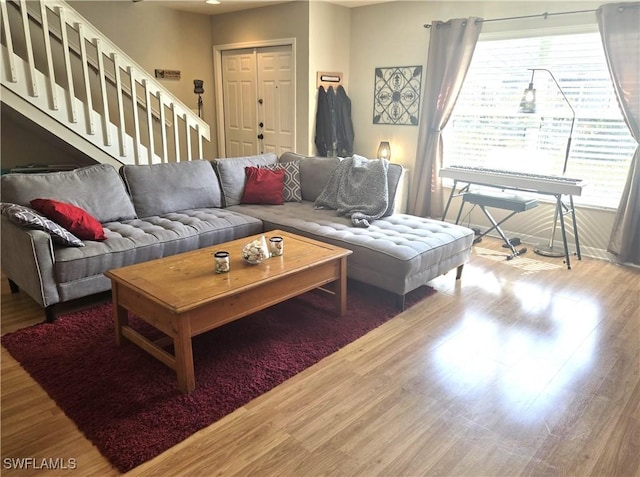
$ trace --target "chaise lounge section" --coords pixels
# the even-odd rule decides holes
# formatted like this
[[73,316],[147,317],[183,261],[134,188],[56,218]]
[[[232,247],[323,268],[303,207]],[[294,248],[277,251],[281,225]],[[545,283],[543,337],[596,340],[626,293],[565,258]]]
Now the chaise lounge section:
[[266,205],[242,204],[230,206],[229,210],[260,219],[263,223],[265,231],[277,229],[284,230],[352,250],[348,263],[348,277],[389,291],[398,296],[398,307],[403,308],[406,294],[433,279],[457,267],[457,280],[461,275],[463,266],[469,259],[474,236],[470,229],[440,221],[404,214],[393,213],[395,196],[403,167],[397,164],[389,164],[389,190],[392,198],[385,216],[371,222],[369,227],[355,227],[348,217],[338,216],[335,210],[315,209],[314,203],[339,162],[339,158],[307,157],[285,152],[280,159],[281,163],[296,162],[300,164],[301,201],[286,202],[282,205]]

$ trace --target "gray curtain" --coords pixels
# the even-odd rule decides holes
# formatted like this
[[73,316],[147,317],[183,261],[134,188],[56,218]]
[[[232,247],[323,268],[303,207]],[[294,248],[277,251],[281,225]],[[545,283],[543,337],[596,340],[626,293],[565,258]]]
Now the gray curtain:
[[[602,5],[596,12],[599,28],[608,65],[617,98],[627,125],[636,142],[640,141],[640,2]],[[633,156],[626,183],[618,209],[608,247],[608,251],[615,255],[619,262],[640,265],[640,147],[637,147]]]
[[439,172],[442,165],[443,151],[441,132],[448,122],[467,73],[482,26],[482,20],[474,17],[466,19],[453,19],[446,22],[434,21],[431,25],[423,100],[421,115],[422,125],[419,133],[416,159],[408,207],[409,213],[420,216],[441,217],[444,199]]

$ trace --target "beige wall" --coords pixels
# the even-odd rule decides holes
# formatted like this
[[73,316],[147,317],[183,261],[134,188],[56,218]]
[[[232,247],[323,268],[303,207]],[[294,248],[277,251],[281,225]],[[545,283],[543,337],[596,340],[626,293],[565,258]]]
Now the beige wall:
[[308,80],[309,100],[309,119],[308,123],[309,137],[309,144],[306,153],[314,155],[317,151],[315,144],[315,115],[317,107],[317,72],[321,71],[343,73],[343,86],[348,95],[350,94],[349,79],[350,74],[351,10],[334,4],[315,1],[310,3],[309,12],[309,76]]
[[96,164],[93,160],[81,152],[61,141],[38,125],[27,119],[4,104],[2,104],[1,110],[0,133],[0,165],[2,169],[8,171],[17,167],[24,167],[28,165],[47,165],[58,164],[82,166]]
[[[513,1],[473,2],[452,1],[444,2],[409,1],[390,3],[354,8],[351,13],[351,47],[350,80],[354,123],[356,127],[355,152],[374,158],[380,140],[390,140],[392,148],[393,161],[411,168],[415,158],[419,126],[374,125],[372,120],[373,114],[374,73],[376,67],[423,65],[423,87],[424,85],[430,31],[422,26],[432,21],[475,16],[487,19],[551,12],[570,11],[597,8],[601,2],[534,2]],[[494,32],[502,30],[519,31],[544,27],[568,26],[587,23],[595,26],[595,14],[572,15],[524,20],[486,23],[482,32]],[[425,120],[420,116],[420,125]]]

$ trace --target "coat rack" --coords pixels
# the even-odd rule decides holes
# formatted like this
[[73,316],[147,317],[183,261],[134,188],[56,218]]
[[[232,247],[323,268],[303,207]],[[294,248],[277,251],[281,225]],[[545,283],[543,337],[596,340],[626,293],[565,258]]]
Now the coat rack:
[[335,90],[338,86],[342,85],[343,77],[343,73],[339,72],[317,72],[317,88],[321,87],[321,86],[325,88],[325,90],[332,86],[333,86]]

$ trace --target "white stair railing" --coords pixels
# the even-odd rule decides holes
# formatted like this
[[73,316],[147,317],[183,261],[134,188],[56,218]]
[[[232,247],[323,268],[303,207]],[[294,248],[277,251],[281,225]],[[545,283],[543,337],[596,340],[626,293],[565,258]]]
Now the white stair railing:
[[0,0],[2,54],[0,80],[3,90],[3,99],[8,90],[76,133],[121,163],[132,164],[173,162],[203,158],[203,141],[209,141],[209,126],[64,1],[60,0]]

